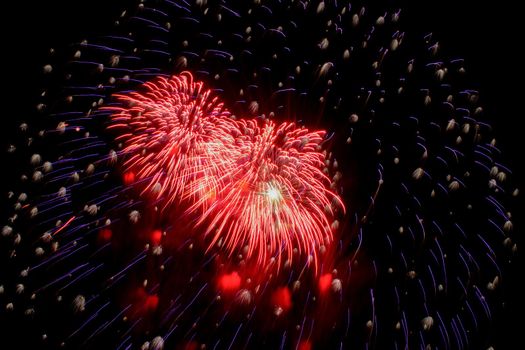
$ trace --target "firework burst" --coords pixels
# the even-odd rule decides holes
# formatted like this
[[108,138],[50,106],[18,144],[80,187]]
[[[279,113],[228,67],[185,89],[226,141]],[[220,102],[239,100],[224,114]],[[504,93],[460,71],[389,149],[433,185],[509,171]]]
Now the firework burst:
[[338,228],[338,221],[333,221],[338,209],[345,209],[340,199],[335,193],[330,191],[330,180],[322,170],[325,166],[326,154],[322,152],[323,131],[311,132],[303,128],[297,129],[294,124],[284,123],[276,126],[273,122],[264,122],[260,127],[256,121],[241,121],[238,123],[240,132],[235,146],[239,153],[236,170],[227,176],[232,180],[224,191],[219,192],[217,201],[207,210],[198,223],[209,222],[206,234],[213,233],[212,244],[220,240],[231,251],[238,247],[246,247],[246,256],[256,255],[258,264],[264,265],[270,256],[277,259],[279,266],[283,255],[290,263],[295,249],[299,255],[304,254],[313,259],[316,270],[318,265],[317,252],[319,248],[333,241],[333,232]]
[[29,348],[143,349],[184,348],[240,349],[247,348],[297,349],[324,348],[386,349],[427,348],[454,349],[487,348],[492,345],[490,331],[505,299],[505,266],[517,251],[512,212],[518,191],[513,185],[512,172],[504,165],[491,128],[462,60],[446,56],[434,36],[404,31],[402,12],[390,2],[385,6],[337,1],[142,1],[123,11],[109,34],[80,42],[66,48],[52,50],[43,66],[43,86],[32,118],[21,124],[7,152],[18,173],[7,194],[1,232],[0,317],[2,337]]
[[164,207],[186,198],[192,200],[209,197],[223,187],[223,174],[231,171],[233,155],[234,130],[236,126],[216,98],[210,98],[210,90],[204,90],[202,82],[194,83],[191,74],[187,73],[179,77],[163,78],[144,84],[145,93],[132,92],[128,95],[115,95],[116,99],[128,107],[107,107],[103,108],[112,112],[112,125],[108,128],[119,130],[116,142],[123,142],[122,154],[126,157],[123,167],[127,182],[141,182],[142,193],[152,193],[157,200],[162,197]]
[[163,211],[172,204],[182,205],[189,201],[185,214],[198,216],[197,227],[208,221],[204,236],[212,235],[210,247],[219,242],[231,255],[244,249],[248,259],[255,254],[258,265],[265,265],[272,256],[281,266],[281,255],[291,262],[293,252],[311,257],[317,270],[317,249],[333,241],[333,228],[337,228],[337,221],[333,222],[336,207],[344,208],[341,200],[329,190],[330,180],[322,171],[325,165],[326,155],[322,150],[324,131],[312,132],[289,123],[277,126],[272,122],[245,120],[234,121],[216,98],[210,99],[210,90],[203,90],[203,82],[194,83],[190,73],[184,73],[179,77],[163,78],[144,84],[145,93],[132,92],[128,95],[118,94],[114,96],[120,103],[125,103],[128,107],[103,107],[112,113],[110,130],[117,129],[120,133],[114,140],[124,143],[121,154],[126,158],[124,162],[124,182],[141,182],[142,194],[153,193],[156,201],[162,198]]

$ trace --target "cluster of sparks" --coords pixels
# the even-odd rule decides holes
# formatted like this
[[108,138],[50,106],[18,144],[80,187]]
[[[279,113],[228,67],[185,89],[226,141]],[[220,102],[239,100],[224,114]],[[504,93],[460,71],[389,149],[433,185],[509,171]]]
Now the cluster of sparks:
[[144,91],[115,95],[121,105],[105,107],[112,112],[112,124],[109,128],[121,132],[115,139],[123,144],[122,151],[126,158],[124,165],[125,181],[137,183],[143,196],[151,196],[161,204],[163,211],[184,207],[185,215],[195,215],[196,227],[204,227],[204,236],[209,237],[210,247],[219,244],[231,255],[241,251],[248,257],[254,257],[259,264],[266,264],[270,258],[275,258],[279,265],[284,261],[291,262],[294,254],[305,255],[317,266],[318,249],[332,242],[334,230],[338,228],[337,211],[345,209],[342,201],[330,187],[331,180],[323,170],[327,154],[322,149],[325,131],[311,132],[292,123],[276,124],[272,121],[252,119],[234,119],[223,105],[204,88],[202,82],[195,82],[188,71],[180,75],[169,78],[160,78],[144,84]]
[[492,348],[491,330],[505,296],[503,278],[517,248],[512,212],[520,191],[514,186],[511,170],[503,166],[492,128],[485,120],[478,93],[469,87],[463,60],[444,55],[436,38],[426,33],[405,33],[397,1],[372,2],[366,8],[360,1],[270,1],[142,0],[122,13],[109,35],[80,42],[67,49],[50,49],[33,121],[23,122],[8,151],[16,168],[5,208],[11,208],[0,232],[0,323],[19,348],[160,349],[166,348],[213,349],[279,348],[380,349],[434,348],[445,349]]

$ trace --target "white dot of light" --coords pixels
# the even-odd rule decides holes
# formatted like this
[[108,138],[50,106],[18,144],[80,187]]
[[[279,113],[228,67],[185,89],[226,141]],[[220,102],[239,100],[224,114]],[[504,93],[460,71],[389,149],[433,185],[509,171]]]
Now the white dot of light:
[[282,199],[282,195],[279,189],[272,185],[269,185],[269,187],[266,192],[266,196],[268,197],[271,202],[276,202],[281,200]]

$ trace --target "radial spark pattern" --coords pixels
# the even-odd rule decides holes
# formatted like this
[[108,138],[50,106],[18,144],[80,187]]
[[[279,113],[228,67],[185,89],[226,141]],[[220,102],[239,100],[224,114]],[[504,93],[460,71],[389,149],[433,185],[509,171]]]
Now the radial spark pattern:
[[190,73],[169,79],[161,78],[155,81],[144,84],[145,93],[132,92],[128,95],[115,95],[118,101],[125,103],[126,107],[108,107],[104,108],[113,113],[111,129],[116,129],[120,132],[115,141],[124,143],[122,151],[126,156],[124,171],[130,182],[137,181],[142,182],[143,193],[152,193],[157,198],[164,197],[163,206],[167,206],[175,202],[186,198],[194,200],[208,196],[224,187],[224,174],[232,171],[233,161],[233,151],[235,125],[216,98],[209,98],[210,91],[203,88],[202,82],[194,83]]
[[325,131],[311,132],[304,128],[297,129],[293,123],[284,123],[278,126],[270,121],[234,120],[218,101],[209,97],[210,91],[203,88],[203,82],[194,83],[191,74],[187,72],[181,75],[144,84],[145,93],[132,92],[128,95],[115,95],[116,99],[127,107],[104,107],[112,113],[110,129],[120,131],[114,140],[124,143],[121,154],[125,157],[123,173],[125,182],[138,182],[143,196],[151,193],[162,205],[163,211],[177,211],[169,205],[187,206],[184,215],[195,216],[198,226],[206,226],[204,236],[211,236],[210,247],[220,242],[230,255],[244,251],[248,259],[255,255],[258,265],[265,265],[272,257],[281,266],[282,258],[291,263],[294,250],[298,256],[305,255],[318,267],[317,251],[322,245],[331,243],[338,222],[334,220],[336,209],[345,209],[339,197],[329,190],[330,180],[323,171],[326,155],[321,148]]
[[380,349],[486,349],[493,345],[493,325],[500,322],[509,267],[517,250],[513,210],[518,193],[511,170],[506,167],[478,91],[472,89],[467,63],[443,52],[435,37],[412,28],[395,1],[278,1],[146,0],[128,5],[108,33],[50,51],[43,68],[36,108],[10,137],[6,162],[13,174],[4,198],[0,236],[0,339],[16,343],[17,348],[62,349]]
[[333,241],[333,231],[338,227],[338,221],[333,221],[336,211],[345,208],[338,196],[329,190],[330,180],[322,171],[326,157],[321,148],[324,132],[309,132],[305,128],[298,129],[292,124],[284,123],[278,126],[271,121],[260,127],[256,121],[240,121],[239,126],[239,135],[235,147],[239,153],[237,163],[237,169],[228,176],[233,180],[225,190],[220,192],[216,203],[212,205],[199,222],[209,221],[206,233],[213,234],[212,244],[222,239],[224,245],[230,250],[239,246],[246,246],[246,253],[248,257],[256,254],[259,265],[264,265],[271,255],[280,265],[282,256],[291,263],[294,250],[300,255],[306,253],[318,269],[317,249]]

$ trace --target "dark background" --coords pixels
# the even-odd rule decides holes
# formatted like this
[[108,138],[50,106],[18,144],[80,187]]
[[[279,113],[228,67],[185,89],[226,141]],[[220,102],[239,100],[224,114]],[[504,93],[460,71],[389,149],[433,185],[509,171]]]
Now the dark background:
[[[474,0],[431,0],[427,1],[407,1],[402,14],[402,21],[421,33],[432,31],[445,50],[466,59],[466,66],[471,74],[473,88],[481,91],[485,110],[496,130],[500,147],[506,156],[505,160],[515,172],[515,179],[523,189],[525,171],[520,169],[525,141],[523,137],[525,126],[523,108],[525,74],[522,29],[520,23],[521,12],[519,2],[507,0],[494,2]],[[3,123],[0,127],[1,147],[6,147],[5,137],[34,106],[31,102],[39,91],[35,88],[36,78],[40,73],[48,47],[64,47],[69,44],[107,31],[125,3],[130,1],[115,0],[41,0],[32,2],[12,1],[0,6],[0,49],[1,57],[0,70],[3,81],[0,96],[0,116]],[[525,325],[522,299],[525,295],[525,291],[517,277],[505,282],[509,295],[507,312],[498,324],[500,337],[496,349],[516,349],[522,342]],[[516,262],[511,275],[518,277],[522,275],[521,264]],[[522,205],[515,214],[523,216],[525,211]]]
[[[473,0],[434,0],[410,1],[406,0],[402,16],[403,23],[422,33],[432,31],[444,49],[455,57],[465,57],[474,88],[481,91],[484,104],[492,123],[496,126],[501,145],[519,176],[524,174],[517,167],[521,151],[519,141],[525,124],[522,105],[525,77],[525,58],[521,48],[523,41],[518,2],[503,0],[496,2],[485,2]],[[5,126],[15,120],[20,120],[27,109],[27,99],[35,94],[35,79],[41,71],[47,50],[51,47],[64,47],[73,42],[107,32],[125,4],[131,2],[123,0],[42,0],[29,3],[22,1],[11,1],[0,8],[1,26],[0,36],[1,70],[4,83],[0,97],[2,120]],[[8,128],[1,128],[2,137]],[[387,0],[387,4],[396,2]]]

